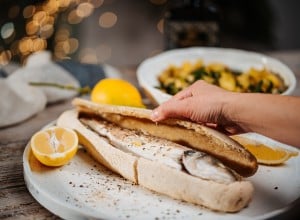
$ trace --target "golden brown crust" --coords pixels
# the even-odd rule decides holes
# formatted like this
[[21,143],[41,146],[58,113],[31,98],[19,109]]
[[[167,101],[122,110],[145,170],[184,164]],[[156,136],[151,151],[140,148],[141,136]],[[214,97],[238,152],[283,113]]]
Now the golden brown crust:
[[168,119],[158,123],[151,122],[151,110],[124,106],[118,106],[98,104],[82,99],[77,98],[73,100],[73,104],[77,107],[78,111],[90,114],[96,114],[125,128],[142,130],[152,135],[171,140],[205,152],[210,154],[221,160],[226,165],[234,170],[242,176],[247,177],[253,175],[257,170],[258,166],[256,158],[246,149],[236,141],[225,135],[217,131],[202,125],[188,121],[176,119]]

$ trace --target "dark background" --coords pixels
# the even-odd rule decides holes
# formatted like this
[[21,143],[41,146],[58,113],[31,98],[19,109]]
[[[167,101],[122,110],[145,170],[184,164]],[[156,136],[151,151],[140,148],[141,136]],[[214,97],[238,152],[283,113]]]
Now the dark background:
[[[118,66],[123,66],[136,65],[146,58],[162,51],[165,49],[164,33],[161,32],[162,26],[158,27],[162,22],[170,0],[104,0],[99,2],[102,2],[100,7],[95,8],[92,14],[76,24],[69,24],[66,18],[71,9],[67,9],[57,14],[55,22],[53,35],[47,39],[47,49],[54,52],[55,44],[55,35],[60,28],[67,28],[70,32],[70,38],[78,40],[78,48],[70,54],[67,54],[67,58],[84,63],[90,63],[97,64],[106,63]],[[296,0],[247,0],[243,1],[235,0],[215,0],[214,2],[218,7],[220,15],[220,25],[221,29],[219,46],[224,47],[236,48],[262,52],[273,50],[292,50],[300,48],[300,24],[299,26],[300,15],[299,11],[300,2]],[[0,51],[9,50],[14,42],[21,39],[26,36],[25,27],[26,18],[25,20],[21,12],[26,6],[46,2],[30,0],[22,1],[1,0],[0,15],[0,28],[8,22],[13,22],[15,29],[13,37],[8,41],[1,38],[0,45]],[[99,17],[106,12],[113,12],[117,17],[117,21],[111,28],[105,28],[99,26]],[[9,9],[14,5],[19,5],[19,13],[16,17],[12,18],[8,14]],[[18,62],[24,60],[20,58],[20,54],[13,54],[10,60]],[[90,2],[93,0],[77,0],[77,3]],[[53,57],[56,59],[64,59],[64,57]]]

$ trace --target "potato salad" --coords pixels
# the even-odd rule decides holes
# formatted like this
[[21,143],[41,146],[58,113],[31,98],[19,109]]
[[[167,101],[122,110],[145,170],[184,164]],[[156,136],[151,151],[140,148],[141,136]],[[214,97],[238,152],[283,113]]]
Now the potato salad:
[[179,66],[171,65],[162,72],[158,77],[159,83],[159,89],[171,95],[173,95],[192,84],[198,80],[204,80],[209,83],[213,84],[230,91],[239,92],[245,92],[268,93],[279,94],[285,91],[287,87],[284,83],[283,79],[277,74],[265,68],[261,69],[251,68],[245,71],[239,71],[231,69],[227,66],[221,63],[213,62],[214,63],[204,64],[203,60],[198,60],[195,62],[185,61]]

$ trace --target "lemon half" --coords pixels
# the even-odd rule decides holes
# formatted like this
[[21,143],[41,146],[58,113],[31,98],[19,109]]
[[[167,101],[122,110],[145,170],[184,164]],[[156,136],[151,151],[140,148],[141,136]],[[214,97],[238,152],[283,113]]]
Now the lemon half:
[[32,136],[30,143],[32,151],[35,157],[43,164],[49,166],[61,166],[67,163],[73,158],[77,151],[78,147],[78,137],[75,131],[67,128],[61,127],[51,127],[44,130],[39,131]]

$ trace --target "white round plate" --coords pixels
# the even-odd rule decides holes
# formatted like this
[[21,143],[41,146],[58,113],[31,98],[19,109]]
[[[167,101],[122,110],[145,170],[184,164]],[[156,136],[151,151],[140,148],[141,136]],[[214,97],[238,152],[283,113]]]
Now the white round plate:
[[294,73],[284,64],[278,60],[262,54],[258,53],[235,49],[204,47],[191,47],[193,48],[176,49],[167,51],[147,59],[140,64],[137,70],[137,78],[140,85],[145,91],[147,96],[158,105],[170,99],[171,95],[167,94],[156,88],[159,84],[157,79],[158,75],[172,64],[179,66],[186,61],[194,62],[195,61],[201,59],[206,63],[217,62],[223,63],[233,70],[244,71],[248,70],[252,67],[259,69],[266,68],[276,73],[281,76],[288,87],[286,91],[281,94],[286,95],[292,94],[296,86],[296,79]]
[[[88,153],[81,147],[75,156],[67,165],[56,168],[51,168],[41,165],[35,158],[31,152],[29,143],[24,150],[23,158],[24,178],[29,191],[36,200],[43,206],[51,212],[64,219],[195,219],[199,218],[220,220],[221,219],[239,220],[254,219],[264,219],[274,216],[287,210],[290,204],[300,196],[300,156],[294,157],[289,160],[282,166],[260,166],[256,174],[248,179],[253,183],[255,190],[254,196],[249,206],[237,213],[226,213],[214,212],[202,207],[180,201],[155,193],[140,186],[136,185],[113,173],[92,159]],[[256,134],[247,134],[247,136],[267,144],[274,144],[297,151],[297,149],[279,143]]]

